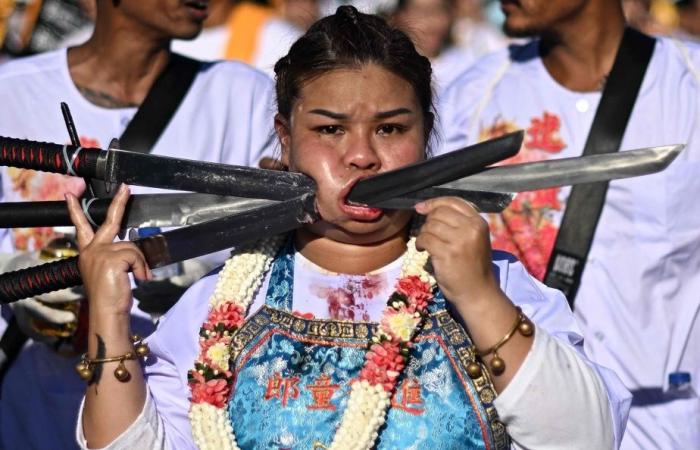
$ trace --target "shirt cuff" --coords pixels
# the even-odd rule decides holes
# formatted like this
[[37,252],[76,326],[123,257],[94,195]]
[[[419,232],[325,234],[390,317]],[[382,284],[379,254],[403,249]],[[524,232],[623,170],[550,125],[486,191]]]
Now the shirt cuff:
[[[147,390],[146,400],[142,411],[133,423],[120,435],[111,443],[98,450],[131,450],[135,448],[146,448],[156,450],[165,450],[165,444],[162,420],[159,417],[153,401],[151,397],[150,391]],[[78,445],[81,450],[97,450],[88,446],[85,438],[82,423],[83,423],[84,397],[80,406],[76,427],[76,440]]]

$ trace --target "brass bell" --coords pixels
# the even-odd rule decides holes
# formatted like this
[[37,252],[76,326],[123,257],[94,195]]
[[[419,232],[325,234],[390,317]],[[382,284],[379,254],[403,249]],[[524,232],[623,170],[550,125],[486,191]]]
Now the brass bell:
[[117,380],[121,382],[125,382],[129,380],[130,378],[130,374],[128,370],[126,368],[122,360],[117,367],[114,371],[114,375]]
[[505,363],[503,359],[498,356],[499,355],[494,354],[494,356],[491,360],[489,364],[490,367],[493,374],[497,376],[502,374],[505,370]]
[[478,363],[474,362],[470,362],[467,366],[466,369],[468,376],[473,379],[477,379],[477,378],[481,377],[482,373],[481,367]]
[[135,348],[136,355],[140,357],[144,357],[148,355],[150,351],[150,350],[147,344],[143,342],[139,343]]
[[531,336],[534,332],[534,328],[532,322],[526,318],[523,319],[518,326],[519,331],[521,335],[527,337]]
[[77,364],[75,368],[77,373],[81,378],[82,379],[87,382],[91,380],[92,379],[94,374],[93,371],[88,364],[82,361],[81,362]]

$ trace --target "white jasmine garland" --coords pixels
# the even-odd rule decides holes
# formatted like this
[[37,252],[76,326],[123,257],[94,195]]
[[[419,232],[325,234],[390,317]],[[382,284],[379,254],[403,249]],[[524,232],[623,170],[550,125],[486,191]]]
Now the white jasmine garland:
[[[272,262],[281,242],[280,237],[262,242],[258,249],[239,252],[229,259],[220,273],[214,292],[210,300],[210,316],[201,331],[200,345],[202,350],[190,375],[199,377],[189,383],[193,393],[193,401],[189,413],[194,441],[201,450],[217,449],[238,450],[227,407],[233,387],[227,361],[222,361],[229,356],[230,331],[219,331],[213,318],[220,318],[221,312],[231,307],[238,308],[244,317]],[[346,408],[341,419],[340,425],[329,448],[333,450],[368,450],[373,447],[378,436],[378,431],[385,421],[386,412],[390,406],[390,399],[396,380],[401,373],[394,368],[382,366],[376,370],[385,374],[382,380],[361,375],[360,380],[352,384]],[[380,347],[387,344],[396,352],[399,348],[406,351],[425,311],[425,305],[419,308],[410,304],[411,299],[404,298],[391,303],[386,309],[377,334],[373,337],[368,355],[384,351]],[[408,241],[399,281],[418,278],[425,284],[424,290],[431,290],[436,281],[425,268],[428,260],[428,252],[418,252],[415,246],[415,236]],[[366,362],[361,374],[370,373]],[[206,374],[214,374],[209,381]],[[220,374],[218,369],[225,370],[225,374]],[[397,368],[403,371],[405,364]],[[199,396],[194,395],[196,388]]]

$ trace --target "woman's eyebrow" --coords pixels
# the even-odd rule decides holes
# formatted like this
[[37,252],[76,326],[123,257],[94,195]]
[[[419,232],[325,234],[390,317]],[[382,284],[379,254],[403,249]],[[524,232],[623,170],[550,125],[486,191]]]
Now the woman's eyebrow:
[[[398,115],[409,114],[413,114],[413,111],[408,108],[402,107],[391,110],[379,112],[375,114],[375,118],[384,119],[394,117]],[[325,116],[333,119],[340,120],[346,120],[350,117],[346,114],[334,112],[324,109],[314,109],[309,111],[309,113],[314,114]]]
[[409,114],[413,114],[413,111],[407,108],[399,108],[391,110],[380,112],[375,115],[376,118],[380,119],[384,119],[394,117],[398,115]]
[[328,110],[322,109],[314,109],[309,111],[310,114],[315,114],[325,116],[333,119],[340,120],[345,120],[349,118],[349,116],[345,114],[333,112]]

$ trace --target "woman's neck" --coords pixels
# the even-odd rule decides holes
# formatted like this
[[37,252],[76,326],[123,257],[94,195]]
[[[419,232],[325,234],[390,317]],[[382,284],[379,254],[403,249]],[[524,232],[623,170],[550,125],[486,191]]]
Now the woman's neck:
[[378,243],[363,245],[351,244],[335,241],[328,238],[315,235],[306,230],[302,229],[296,232],[295,239],[295,244],[297,248],[305,258],[317,265],[332,272],[351,274],[364,274],[378,269],[392,262],[401,256],[406,250],[406,238],[407,232],[403,231],[398,234]]

